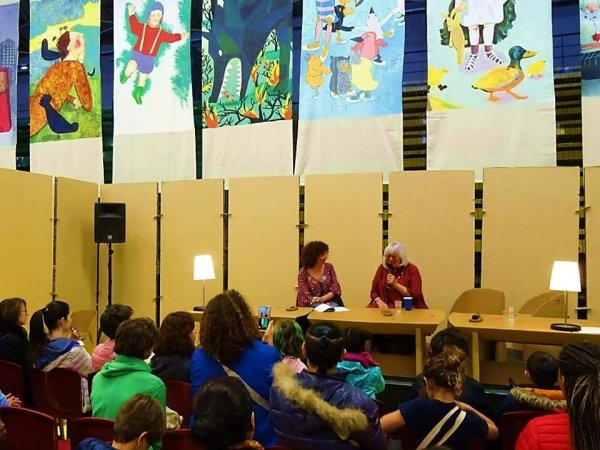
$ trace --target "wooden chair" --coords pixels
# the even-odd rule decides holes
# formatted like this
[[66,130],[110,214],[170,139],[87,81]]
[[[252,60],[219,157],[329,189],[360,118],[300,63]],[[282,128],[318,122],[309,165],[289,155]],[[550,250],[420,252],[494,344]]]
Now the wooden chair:
[[162,444],[163,442],[162,449],[165,450],[204,450],[203,446],[196,442],[191,438],[191,434],[189,429],[177,429],[175,430],[169,430],[164,433]]
[[84,417],[72,420],[68,424],[68,430],[71,448],[75,450],[80,442],[85,439],[91,437],[100,439],[105,442],[112,442],[113,436],[114,421],[100,418]]
[[516,442],[520,433],[524,429],[528,422],[534,418],[549,414],[548,412],[531,410],[526,410],[522,411],[516,411],[503,414],[500,417],[499,426],[501,446],[501,450],[514,450]]
[[539,317],[561,317],[564,313],[564,297],[562,292],[553,291],[549,291],[536,296],[527,301],[519,310],[518,312],[522,314],[530,314]]
[[189,424],[192,413],[193,403],[191,383],[175,380],[169,380],[165,383],[166,387],[166,400],[167,406],[177,412],[181,416],[183,417],[182,428],[189,428]]
[[25,394],[24,373],[23,369],[20,365],[10,362],[0,360],[0,387],[5,394],[9,393],[19,398],[19,399],[24,400]]
[[81,337],[84,342],[84,345],[88,353],[92,353],[96,344],[97,327],[96,320],[96,310],[80,310],[72,312],[72,326],[78,330]]
[[56,419],[49,415],[36,411],[25,408],[16,408],[8,407],[2,409],[2,420],[5,424],[7,432],[7,440],[4,444],[0,444],[0,449],[15,450],[56,450],[58,446]]
[[502,312],[505,308],[505,294],[501,291],[495,289],[479,288],[475,288],[464,291],[455,301],[449,313],[457,312],[466,313],[495,314],[502,314]]

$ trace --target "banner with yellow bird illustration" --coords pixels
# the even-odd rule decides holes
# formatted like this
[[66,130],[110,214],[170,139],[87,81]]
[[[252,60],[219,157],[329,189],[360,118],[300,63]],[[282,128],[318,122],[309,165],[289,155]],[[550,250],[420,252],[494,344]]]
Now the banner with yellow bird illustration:
[[292,85],[291,80],[292,22],[292,3],[288,0],[228,0],[224,1],[204,0],[202,7],[202,53],[201,57],[203,178],[226,178],[238,176],[288,175],[292,173]]
[[427,169],[467,169],[476,171],[477,178],[481,179],[483,167],[555,166],[555,106],[553,72],[552,0],[428,0],[427,5],[428,44]]
[[31,171],[86,180],[94,182],[103,182],[102,134],[101,127],[102,121],[100,57],[100,0],[30,0],[30,86],[29,93],[31,160]]
[[17,77],[19,34],[19,0],[0,0],[0,167],[14,169],[16,164],[15,153],[17,131]]
[[402,94],[405,30],[405,0],[304,0],[301,51],[298,141],[295,172],[301,176],[312,173],[361,172],[382,171],[385,179],[388,173],[402,169]]
[[585,166],[600,166],[600,148],[597,144],[600,139],[600,129],[597,125],[596,118],[600,113],[600,0],[579,0],[580,24],[581,56],[582,100],[582,124],[583,146],[583,161]]

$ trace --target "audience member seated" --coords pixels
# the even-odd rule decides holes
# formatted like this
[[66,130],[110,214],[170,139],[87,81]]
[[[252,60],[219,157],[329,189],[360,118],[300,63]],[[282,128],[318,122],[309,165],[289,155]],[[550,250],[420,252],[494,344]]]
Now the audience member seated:
[[152,445],[160,442],[165,431],[165,419],[163,409],[155,399],[145,394],[137,394],[124,403],[117,414],[114,430],[113,443],[110,445],[97,438],[89,438],[81,441],[76,450],[148,450]]
[[413,301],[413,307],[419,309],[424,309],[429,308],[425,302],[422,290],[422,280],[418,268],[413,264],[409,262],[404,245],[397,241],[392,241],[384,250],[382,263],[378,268],[374,276],[372,283],[370,296],[371,300],[368,307],[389,308],[395,308],[395,301],[402,301],[404,297],[412,297]]
[[0,407],[20,407],[21,405],[21,400],[18,398],[11,395],[10,393],[6,395],[0,390]]
[[164,382],[151,373],[150,366],[144,361],[151,356],[154,343],[158,336],[158,329],[153,321],[148,318],[138,318],[125,321],[118,327],[115,338],[115,346],[116,358],[112,361],[106,363],[94,378],[91,397],[93,416],[114,420],[121,406],[135,394],[142,393],[146,394],[159,401],[164,416],[166,408],[166,388]]
[[282,443],[301,449],[356,449],[385,450],[388,446],[379,422],[378,407],[367,395],[358,388],[346,383],[343,376],[336,374],[337,363],[343,359],[344,352],[344,341],[342,333],[335,325],[325,322],[311,326],[305,337],[304,349],[307,361],[308,370],[298,373],[285,364],[277,364],[274,369],[274,380],[271,392],[271,415],[278,437]]
[[115,344],[115,337],[116,331],[119,325],[126,320],[130,319],[133,314],[133,309],[129,306],[117,304],[108,305],[105,311],[101,316],[100,321],[100,330],[107,338],[105,342],[96,346],[92,354],[92,362],[94,371],[99,371],[104,364],[115,359],[116,355],[114,350]]
[[8,298],[0,301],[0,360],[8,361],[19,365],[25,368],[28,364],[27,354],[28,342],[27,332],[24,327],[27,323],[27,304],[25,300],[21,298]]
[[[470,376],[465,375],[465,382],[459,400],[471,406],[488,417],[493,418],[494,412],[486,397],[485,391],[479,382]],[[460,349],[468,356],[469,354],[469,346],[468,342],[460,330],[453,327],[449,327],[435,334],[432,338],[430,343],[429,356],[433,356],[442,353],[445,348],[454,346]],[[420,396],[426,397],[425,386],[423,380],[423,374],[418,374],[412,385],[408,400],[416,398]]]
[[194,409],[195,421],[191,429],[192,438],[203,446],[207,450],[221,450],[225,449],[248,450],[263,449],[262,445],[253,439],[255,424],[252,401],[244,384],[240,379],[226,376],[222,376],[209,381],[201,387],[194,399]]
[[561,351],[559,358],[559,384],[565,395],[568,410],[554,414],[550,414],[531,420],[520,434],[515,447],[516,450],[596,450],[600,448],[600,345],[586,342],[565,345]]
[[[78,333],[72,326],[71,314],[69,305],[65,302],[58,300],[49,303],[42,309],[35,312],[32,316],[30,322],[30,337],[29,356],[34,369],[48,372],[55,368],[63,368],[77,372],[81,377],[82,409],[84,413],[90,410],[87,375],[93,372],[91,358],[83,346]],[[70,332],[69,339],[63,336]],[[44,330],[44,323],[48,331]]]
[[466,356],[462,350],[456,347],[447,347],[440,353],[429,358],[425,364],[423,372],[423,378],[428,398],[416,398],[400,405],[399,410],[385,415],[381,420],[382,428],[387,433],[409,425],[414,431],[421,448],[431,445],[446,445],[455,449],[467,449],[472,438],[494,439],[498,437],[498,430],[495,424],[488,418],[469,405],[459,401],[465,381],[464,369]]
[[524,371],[525,377],[529,379],[531,384],[524,386],[514,386],[504,399],[498,410],[498,414],[502,414],[508,412],[522,410],[535,410],[552,411],[558,408],[565,408],[566,402],[562,390],[557,386],[559,369],[557,359],[547,352],[539,351],[532,354],[528,359],[526,365],[527,369]]
[[274,347],[261,342],[257,325],[247,304],[239,292],[230,290],[216,296],[208,303],[202,316],[200,327],[200,347],[193,352],[191,367],[191,380],[193,395],[211,378],[226,375],[241,378],[248,389],[253,402],[253,409],[256,421],[255,438],[264,446],[277,444],[272,424],[268,414],[268,400],[273,377],[272,372],[273,365],[282,360]]
[[[273,328],[272,337],[272,344],[282,357],[283,362],[291,367],[297,373],[306,370],[306,366],[302,360],[302,347],[304,340],[301,327],[297,322],[290,320],[279,321]],[[268,333],[265,333],[264,341]]]
[[302,267],[298,274],[297,280],[298,288],[296,305],[301,307],[316,306],[323,303],[326,303],[332,306],[343,306],[343,302],[341,298],[341,288],[338,282],[334,266],[326,261],[328,257],[329,248],[326,243],[319,241],[313,241],[305,245],[302,250],[301,257]]
[[189,312],[175,312],[167,315],[161,324],[159,337],[154,352],[155,353],[150,364],[152,369],[152,373],[160,378],[165,382],[170,379],[189,382],[190,380],[190,366],[191,356],[195,348],[195,325],[193,317]]
[[372,355],[366,351],[366,342],[372,338],[372,334],[365,330],[355,327],[350,327],[343,331],[346,352],[342,361],[337,366],[338,372],[347,374],[346,381],[351,384],[359,388],[372,399],[375,399],[377,393],[382,392],[385,388],[385,381],[378,363],[374,361]]

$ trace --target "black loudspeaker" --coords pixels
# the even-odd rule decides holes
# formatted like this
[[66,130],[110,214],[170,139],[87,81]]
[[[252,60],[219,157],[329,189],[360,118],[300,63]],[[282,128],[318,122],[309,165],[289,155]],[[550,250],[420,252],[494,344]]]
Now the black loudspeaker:
[[95,243],[125,243],[126,239],[126,207],[125,203],[95,203],[94,214],[94,235]]

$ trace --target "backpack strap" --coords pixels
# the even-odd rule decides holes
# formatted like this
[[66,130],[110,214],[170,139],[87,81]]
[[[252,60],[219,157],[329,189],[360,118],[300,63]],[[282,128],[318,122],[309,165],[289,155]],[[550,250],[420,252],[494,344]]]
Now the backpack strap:
[[422,441],[417,448],[417,450],[422,450],[428,447],[444,426],[452,417],[457,411],[460,411],[454,422],[453,426],[442,437],[435,445],[441,445],[448,440],[461,424],[466,416],[466,412],[460,410],[458,406],[455,406],[435,425]]
[[249,385],[246,382],[241,376],[231,369],[224,364],[220,363],[222,368],[228,376],[232,377],[237,378],[242,381],[248,392],[252,400],[257,404],[267,411],[271,410],[270,409],[270,405],[268,401],[258,393]]

